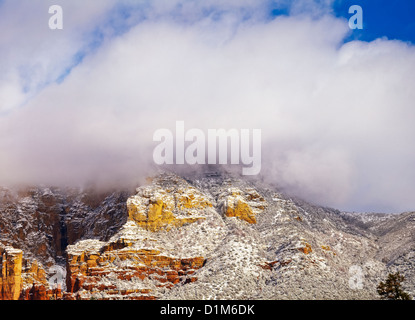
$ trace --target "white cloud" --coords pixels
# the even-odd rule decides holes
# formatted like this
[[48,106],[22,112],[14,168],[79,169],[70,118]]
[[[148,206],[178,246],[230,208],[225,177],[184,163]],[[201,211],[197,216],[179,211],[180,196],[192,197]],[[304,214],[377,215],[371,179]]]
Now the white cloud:
[[[164,10],[160,1],[145,12],[146,19],[132,19],[131,30],[103,42],[99,50],[93,52],[60,84],[53,83],[45,88],[24,107],[0,118],[0,148],[5,151],[0,160],[0,176],[4,182],[37,181],[79,183],[97,178],[103,181],[134,181],[148,173],[152,160],[152,133],[159,128],[174,128],[176,120],[184,120],[186,128],[261,128],[263,137],[263,173],[266,178],[312,201],[341,208],[367,210],[407,210],[415,207],[415,200],[410,193],[415,189],[414,149],[411,145],[415,132],[412,122],[414,94],[415,48],[397,41],[378,40],[370,43],[358,42],[342,43],[348,32],[347,22],[328,15],[308,17],[304,14],[277,18],[271,22],[260,18],[266,4],[257,7],[252,0],[244,4],[258,13],[248,19],[235,1],[227,1],[221,14],[200,15],[200,9],[189,3],[176,2]],[[61,59],[54,61],[53,56],[63,52],[66,36],[56,47],[56,54],[38,54],[44,65],[63,64]],[[195,18],[190,23],[168,13],[177,9]],[[13,50],[20,52],[22,44],[16,45]],[[217,1],[203,3],[216,7]],[[5,94],[10,100],[15,95]],[[82,43],[75,40],[67,44]],[[0,89],[5,90],[4,82]]]
[[[66,70],[75,64],[74,58],[78,52],[86,49],[92,39],[91,33],[95,26],[105,21],[105,16],[108,10],[113,6],[115,1],[109,0],[100,1],[99,7],[95,3],[77,0],[71,1],[59,0],[55,1],[35,0],[6,0],[1,3],[0,10],[0,27],[2,31],[0,38],[0,112],[8,111],[23,104],[45,86],[57,80]],[[48,24],[50,16],[48,7],[53,4],[59,4],[64,6],[64,30],[50,30]]]

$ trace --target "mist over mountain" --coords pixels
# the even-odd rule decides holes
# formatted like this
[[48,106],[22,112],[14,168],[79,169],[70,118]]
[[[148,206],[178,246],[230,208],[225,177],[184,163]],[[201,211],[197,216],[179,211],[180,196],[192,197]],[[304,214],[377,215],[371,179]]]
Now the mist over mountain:
[[[154,131],[164,128],[174,131],[176,121],[184,121],[185,129],[260,129],[262,133],[262,176],[309,201],[351,211],[401,212],[415,208],[413,193],[415,186],[413,135],[415,54],[412,43],[382,38],[371,41],[345,41],[351,34],[347,19],[333,15],[330,1],[312,1],[278,2],[272,6],[269,1],[209,1],[197,4],[192,1],[153,1],[146,6],[139,2],[107,0],[98,6],[93,2],[76,1],[63,5],[65,22],[63,30],[47,29],[48,4],[42,1],[21,2],[3,1],[0,8],[1,28],[11,32],[1,39],[0,120],[0,184],[82,185],[93,181],[103,184],[133,184],[144,178],[154,164],[152,153],[157,144],[153,140]],[[285,5],[289,7],[288,14],[271,16],[272,8]]]

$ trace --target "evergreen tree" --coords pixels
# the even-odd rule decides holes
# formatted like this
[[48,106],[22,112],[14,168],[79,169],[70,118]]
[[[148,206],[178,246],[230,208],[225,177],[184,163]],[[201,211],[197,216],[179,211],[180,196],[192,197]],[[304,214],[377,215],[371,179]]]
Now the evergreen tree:
[[380,282],[377,288],[378,293],[382,299],[391,300],[412,300],[408,293],[404,292],[402,288],[402,283],[405,279],[403,275],[398,272],[394,273],[389,273],[388,277],[384,282]]

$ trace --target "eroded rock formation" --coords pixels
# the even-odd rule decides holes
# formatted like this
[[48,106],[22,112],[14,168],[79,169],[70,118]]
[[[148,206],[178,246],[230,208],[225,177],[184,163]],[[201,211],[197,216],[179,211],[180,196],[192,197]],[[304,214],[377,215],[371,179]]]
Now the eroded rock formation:
[[15,249],[11,247],[0,247],[0,268],[1,266],[0,285],[1,290],[0,293],[0,300],[17,300],[20,295],[22,287],[22,281],[21,277],[23,254],[22,250]]
[[[170,256],[159,247],[155,239],[146,239],[140,237],[141,228],[136,226],[133,222],[129,222],[123,228],[120,234],[116,236],[106,243],[92,240],[83,241],[76,245],[68,247],[68,261],[67,292],[65,299],[155,299],[159,296],[158,292],[171,288],[176,284],[193,282],[198,279],[192,275],[195,271],[203,266],[205,259],[201,257],[178,258]],[[147,245],[149,241],[153,242],[151,246]]]
[[256,215],[264,211],[267,206],[267,202],[265,200],[255,189],[251,188],[247,188],[246,190],[242,190],[238,188],[228,188],[224,193],[219,196],[219,203],[221,204],[223,212],[227,217],[236,217],[242,220],[244,220],[251,224],[255,224],[257,222]]
[[[343,213],[333,209],[314,206],[264,187],[258,182],[253,183],[219,174],[185,179],[172,174],[161,174],[134,192],[97,192],[89,190],[65,190],[45,188],[30,188],[18,191],[0,188],[0,299],[48,300],[53,299],[308,299],[372,299],[377,297],[376,286],[388,271],[398,270],[406,276],[406,290],[412,294],[415,277],[413,243],[415,218],[413,213],[394,215],[371,214],[365,215]],[[363,289],[355,291],[349,284],[352,270],[361,270]]]
[[212,207],[212,203],[198,190],[187,184],[183,179],[172,176],[170,183],[175,182],[170,186],[166,187],[160,186],[160,182],[155,181],[153,185],[138,189],[137,194],[131,197],[127,200],[128,218],[144,229],[152,231],[157,231],[163,228],[179,227],[185,224],[192,223],[204,217],[200,215],[200,212],[208,207]]

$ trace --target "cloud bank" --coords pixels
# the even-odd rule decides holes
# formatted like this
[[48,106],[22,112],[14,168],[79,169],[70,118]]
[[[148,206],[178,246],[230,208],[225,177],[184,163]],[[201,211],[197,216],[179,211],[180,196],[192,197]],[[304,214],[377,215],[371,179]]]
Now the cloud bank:
[[[269,16],[270,1],[204,1],[202,5],[192,1],[172,1],[140,2],[107,0],[97,8],[91,1],[65,3],[63,33],[47,30],[47,6],[37,1],[21,1],[22,5],[13,5],[11,0],[0,3],[0,28],[11,31],[0,36],[1,57],[0,96],[0,185],[21,183],[80,184],[96,181],[104,183],[135,183],[152,172],[153,132],[161,128],[174,130],[176,121],[183,120],[187,129],[246,128],[262,130],[262,178],[310,201],[346,210],[398,212],[415,209],[415,149],[413,145],[415,134],[414,118],[415,48],[406,43],[381,39],[371,42],[343,42],[349,32],[347,21],[330,15],[330,1],[295,1],[289,16]],[[27,18],[25,25],[17,25],[16,19]]]

